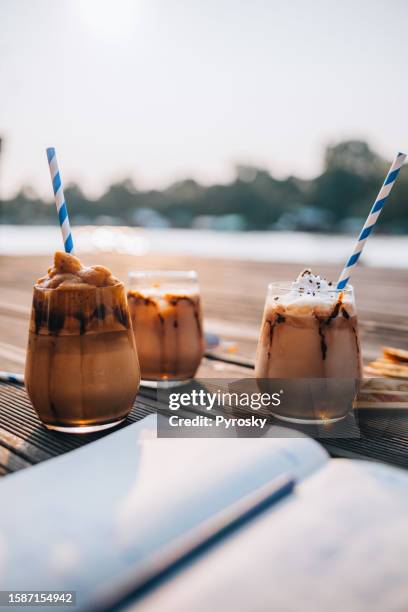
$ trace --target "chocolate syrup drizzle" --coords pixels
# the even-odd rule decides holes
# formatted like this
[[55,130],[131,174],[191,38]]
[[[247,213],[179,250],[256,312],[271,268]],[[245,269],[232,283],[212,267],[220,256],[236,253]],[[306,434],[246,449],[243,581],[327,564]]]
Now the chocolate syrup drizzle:
[[[178,348],[175,352],[175,366],[171,372],[168,372],[169,368],[165,365],[164,342],[166,332],[165,319],[160,312],[159,306],[154,298],[130,292],[128,294],[128,300],[133,300],[136,304],[141,302],[146,306],[152,306],[156,309],[160,324],[160,331],[161,339],[160,346],[162,346],[160,360],[160,371],[168,373],[176,376],[179,372],[179,367],[177,362],[179,353]],[[203,333],[201,324],[199,302],[187,296],[182,295],[180,296],[162,296],[174,309],[174,315],[173,328],[178,329],[179,325],[177,307],[180,302],[186,301],[191,305],[196,323],[199,336],[201,338]],[[176,333],[176,342],[177,344],[180,336]]]
[[143,296],[139,294],[136,294],[129,292],[127,296],[129,301],[130,300],[136,302],[134,303],[143,302],[145,306],[152,305],[155,307],[158,305],[156,303],[152,298]]
[[120,305],[115,305],[117,306],[113,306],[112,310],[115,317],[120,324],[122,324],[125,328],[129,328],[130,324],[129,323],[129,318],[127,309],[125,309]]
[[[318,331],[320,338],[320,344],[322,357],[322,361],[326,359],[328,348],[325,335],[325,328],[329,326],[332,320],[334,320],[339,315],[340,309],[342,314],[345,319],[349,319],[350,315],[344,307],[340,298],[336,303],[328,317],[323,318],[323,319],[315,314],[314,315],[318,323]],[[268,319],[264,323],[269,326],[269,335],[268,358],[269,359],[271,355],[271,350],[274,328],[276,324],[285,322],[285,316],[279,313],[277,313],[275,321]],[[353,326],[353,332],[355,336],[358,352],[360,351],[358,341],[357,332]]]
[[79,321],[80,327],[80,335],[84,334],[86,330],[88,320],[84,313],[80,311],[79,311],[75,313],[74,312],[74,317]]
[[[186,301],[192,305],[193,311],[199,335],[202,336],[202,329],[201,325],[199,308],[197,302],[191,298],[186,296],[181,296],[179,297],[172,297],[169,301],[172,306],[176,307],[180,301]],[[176,319],[177,324],[175,327],[179,325]]]
[[[201,337],[202,331],[200,316],[199,305],[194,299],[187,296],[173,296],[170,298],[165,297],[162,299],[166,299],[170,305],[176,308],[179,302],[184,300],[191,304],[196,322],[198,331]],[[156,301],[152,298],[134,294],[129,292],[128,295],[128,299],[137,302],[143,302],[145,306],[152,305],[158,310],[158,305]],[[174,327],[178,327],[177,317],[174,323]]]
[[320,338],[320,344],[322,356],[323,361],[324,360],[326,359],[327,351],[327,345],[325,336],[324,331],[325,321],[322,321],[318,319],[318,330]]
[[[182,301],[187,301],[191,306],[193,310],[193,314],[196,322],[198,334],[201,339],[202,335],[202,330],[200,318],[200,314],[198,302],[191,298],[187,296],[180,296],[176,297],[173,297],[168,300],[171,305],[174,309],[174,318],[173,327],[177,329],[179,324],[178,321],[178,315],[177,308],[178,304]],[[179,334],[176,334],[176,345],[177,343],[175,354],[175,370],[174,374],[177,375],[179,372],[178,357],[180,353],[178,345],[180,340]]]
[[106,306],[102,303],[100,304],[98,304],[94,310],[92,316],[100,320],[104,320],[106,316]]
[[[54,308],[47,308],[47,302],[44,300],[39,300],[34,297],[33,303],[35,334],[39,333],[41,327],[46,327],[51,335],[58,335],[64,326],[66,316],[60,309]],[[88,318],[83,311],[79,310],[73,313],[73,317],[79,321],[80,331],[81,335],[85,334],[91,321],[95,319],[102,321],[106,318],[107,310],[105,304],[98,304]],[[130,327],[130,323],[128,313],[126,308],[120,305],[116,305],[112,307],[113,315],[117,321],[127,329]]]
[[332,320],[336,318],[339,314],[341,306],[344,318],[349,318],[348,312],[346,317],[344,314],[345,310],[342,306],[342,301],[340,296],[329,316],[326,318],[322,319],[316,315],[314,315],[318,323],[318,330],[320,338],[320,342],[322,357],[323,362],[326,358],[328,349],[325,334],[325,328],[329,326]]
[[286,319],[284,315],[278,313],[276,317],[274,322],[273,322],[269,319],[267,319],[264,323],[269,325],[269,334],[268,355],[268,360],[271,356],[271,350],[273,337],[273,333],[275,325],[278,324],[285,322]]
[[353,325],[352,328],[353,334],[355,339],[356,347],[358,358],[360,357],[360,346],[357,331],[355,327]]

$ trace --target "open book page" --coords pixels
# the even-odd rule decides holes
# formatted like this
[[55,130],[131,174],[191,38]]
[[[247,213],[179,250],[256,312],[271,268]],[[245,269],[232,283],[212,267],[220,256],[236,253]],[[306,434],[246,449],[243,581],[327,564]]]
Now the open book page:
[[270,509],[185,569],[138,604],[138,612],[151,612],[162,609],[168,612],[207,612],[211,610],[257,611],[274,610],[289,612],[343,611],[376,612],[406,612],[408,597],[408,475],[400,470],[383,465],[361,461],[331,460],[325,467],[300,484],[293,495]]
[[[151,416],[80,449],[2,479],[0,483],[0,589],[73,589],[79,591],[83,602],[88,593],[108,579],[119,575],[124,570],[142,563],[148,555],[241,496],[282,473],[290,473],[298,479],[304,478],[325,464],[328,455],[317,443],[306,438],[230,439],[156,439],[156,416]],[[275,433],[283,435],[278,427]]]

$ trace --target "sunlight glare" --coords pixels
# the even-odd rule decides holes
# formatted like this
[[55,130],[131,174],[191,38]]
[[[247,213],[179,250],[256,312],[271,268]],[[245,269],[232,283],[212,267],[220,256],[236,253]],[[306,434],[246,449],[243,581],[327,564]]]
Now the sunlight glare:
[[136,9],[138,4],[137,0],[79,0],[79,6],[80,16],[83,22],[97,34],[104,38],[115,38],[128,36],[131,32],[134,24],[136,13]]

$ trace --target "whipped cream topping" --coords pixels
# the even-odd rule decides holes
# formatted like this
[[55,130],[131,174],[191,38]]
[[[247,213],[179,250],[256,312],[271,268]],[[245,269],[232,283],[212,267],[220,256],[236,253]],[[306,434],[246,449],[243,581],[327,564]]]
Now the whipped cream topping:
[[313,296],[318,293],[326,293],[331,291],[335,294],[335,288],[332,282],[328,282],[326,279],[312,273],[310,269],[306,269],[300,273],[295,282],[292,283],[291,290],[300,294],[313,295]]
[[327,314],[335,305],[340,300],[350,315],[354,312],[353,298],[351,293],[339,293],[333,283],[318,275],[313,274],[309,268],[300,273],[296,280],[292,284],[290,290],[283,295],[271,296],[270,303],[274,310],[284,310],[288,313],[307,315],[310,314]]

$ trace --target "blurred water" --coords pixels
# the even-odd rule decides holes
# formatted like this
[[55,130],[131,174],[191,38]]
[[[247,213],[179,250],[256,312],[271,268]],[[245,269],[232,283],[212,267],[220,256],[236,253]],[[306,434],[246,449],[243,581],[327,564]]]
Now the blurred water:
[[[297,232],[217,232],[205,230],[153,229],[107,226],[82,226],[73,229],[76,252],[115,252],[133,255],[144,255],[150,253],[163,253],[261,261],[275,261],[300,263],[306,265],[324,262],[341,265],[345,261],[354,245],[355,238],[351,236],[318,234]],[[30,255],[49,254],[62,247],[59,228],[54,226],[24,226],[0,225],[0,255]],[[365,265],[374,266],[408,268],[408,236],[372,236],[367,243],[361,260]]]

